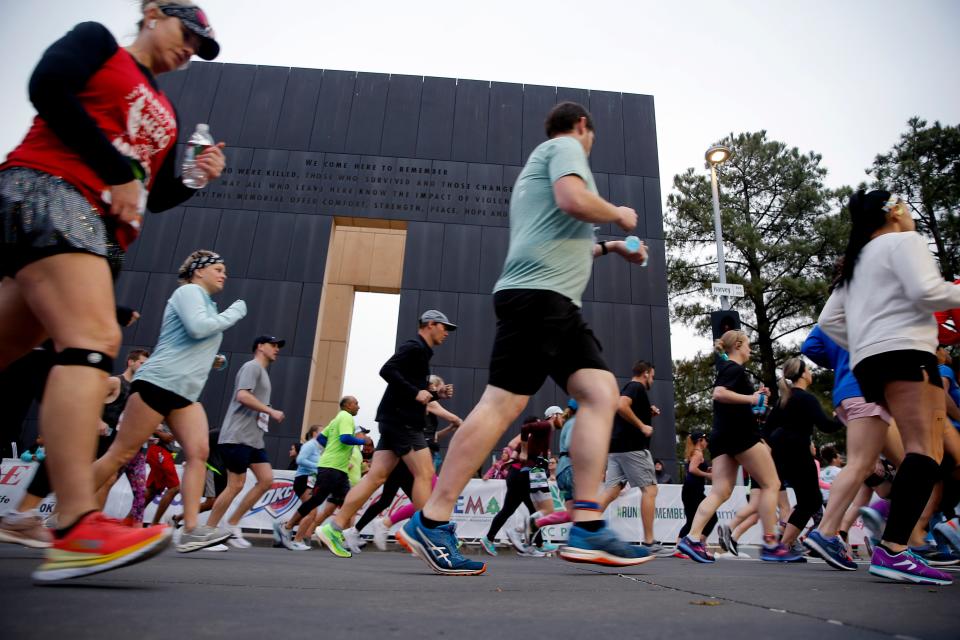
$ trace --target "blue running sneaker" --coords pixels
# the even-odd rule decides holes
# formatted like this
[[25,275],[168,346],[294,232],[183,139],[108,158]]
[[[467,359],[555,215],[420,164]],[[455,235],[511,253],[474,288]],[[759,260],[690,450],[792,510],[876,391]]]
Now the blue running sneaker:
[[956,518],[940,523],[934,526],[932,532],[938,546],[942,547],[947,546],[956,555],[960,555],[960,518]]
[[571,527],[568,539],[567,545],[560,549],[559,554],[562,559],[572,562],[596,564],[618,567],[639,565],[654,559],[654,555],[642,547],[630,545],[618,538],[610,528],[605,525],[595,532],[591,532],[578,526]]
[[480,542],[483,549],[488,555],[493,556],[497,556],[498,554],[494,542],[490,541],[486,536],[480,537]]
[[761,552],[761,560],[769,562],[797,563],[803,561],[803,555],[797,552],[793,549],[779,542],[776,546],[771,547],[763,546]]
[[467,559],[460,553],[455,524],[450,523],[431,529],[423,525],[419,510],[396,533],[396,539],[402,546],[425,562],[435,573],[443,575],[479,575],[485,572],[487,564]]
[[677,543],[677,548],[691,559],[699,563],[712,563],[716,561],[715,557],[707,551],[705,546],[702,542],[693,540],[686,536]]
[[804,546],[817,556],[823,559],[835,569],[853,571],[857,570],[857,564],[851,560],[847,554],[846,548],[839,536],[830,538],[823,536],[819,531],[814,530],[803,541]]

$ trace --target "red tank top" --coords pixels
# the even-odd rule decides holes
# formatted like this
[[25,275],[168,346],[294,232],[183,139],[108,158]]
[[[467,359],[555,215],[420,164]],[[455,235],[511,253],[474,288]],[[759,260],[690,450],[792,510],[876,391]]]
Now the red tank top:
[[[119,48],[91,78],[77,97],[108,139],[121,154],[139,162],[146,172],[146,184],[148,191],[166,156],[174,146],[177,138],[176,116],[173,107],[163,92],[153,88],[131,55],[124,48]],[[10,153],[2,167],[23,166],[61,177],[79,190],[103,217],[110,206],[103,202],[101,193],[109,187],[77,152],[63,142],[40,116],[36,116],[28,133],[20,145]],[[116,231],[117,241],[125,249],[140,233],[129,225],[119,224]]]

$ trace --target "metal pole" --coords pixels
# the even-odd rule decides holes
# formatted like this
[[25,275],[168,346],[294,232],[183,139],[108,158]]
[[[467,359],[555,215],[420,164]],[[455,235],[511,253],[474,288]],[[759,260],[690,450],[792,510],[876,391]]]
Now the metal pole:
[[[711,174],[713,205],[718,264],[719,276],[719,280],[720,284],[726,284],[726,279],[725,266],[721,219],[719,201],[718,181],[715,164],[711,163]],[[726,310],[730,308],[728,296],[720,296],[721,309]]]

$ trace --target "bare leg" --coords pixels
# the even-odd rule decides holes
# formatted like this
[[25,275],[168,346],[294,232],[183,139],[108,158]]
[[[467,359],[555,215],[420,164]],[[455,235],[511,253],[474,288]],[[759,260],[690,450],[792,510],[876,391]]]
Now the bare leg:
[[158,505],[152,520],[151,524],[154,525],[158,524],[176,495],[180,493],[179,487],[175,488],[170,488],[165,491]]
[[242,518],[266,492],[271,486],[273,482],[273,474],[272,469],[269,463],[258,463],[250,465],[250,469],[253,473],[256,479],[256,484],[249,490],[240,503],[234,510],[227,522],[228,526],[238,526]]
[[139,452],[142,446],[163,420],[163,415],[155,411],[144,402],[139,393],[134,393],[129,398],[125,408],[116,438],[106,453],[94,462],[93,467],[94,480],[98,487],[116,478],[117,472]]
[[735,458],[729,455],[720,455],[713,459],[712,484],[710,492],[699,505],[688,535],[691,540],[698,540],[702,538],[704,528],[723,503],[727,501],[732,493],[733,488],[740,465]]
[[201,403],[194,403],[184,408],[173,411],[167,418],[168,425],[183,448],[186,461],[184,467],[181,489],[183,500],[183,520],[185,528],[189,531],[197,525],[198,509],[204,486],[206,473],[206,461],[209,454],[209,432],[206,414]]
[[[373,460],[369,471],[348,493],[340,510],[334,518],[334,523],[341,529],[348,528],[352,517],[366,502],[375,491],[385,483],[387,478],[400,460],[392,451],[379,450],[374,453]],[[426,490],[429,495],[429,484],[432,477],[432,465],[429,458],[429,450],[424,448],[425,456],[415,456],[413,452],[404,457],[404,461],[411,455],[418,470],[422,473],[423,464],[421,458],[426,459],[426,466],[430,467]]]
[[656,503],[656,498],[658,494],[658,486],[655,484],[641,488],[641,505],[640,505],[644,542],[651,543],[655,541],[654,526]]
[[769,448],[764,443],[758,443],[746,451],[739,453],[736,458],[744,467],[751,476],[757,480],[761,487],[758,499],[758,512],[763,528],[765,536],[775,536],[777,521],[776,510],[780,483]]

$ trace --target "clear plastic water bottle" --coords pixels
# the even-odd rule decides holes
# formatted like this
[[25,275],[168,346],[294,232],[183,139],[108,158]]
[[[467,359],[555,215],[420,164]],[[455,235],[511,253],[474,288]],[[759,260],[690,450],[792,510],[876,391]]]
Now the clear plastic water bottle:
[[196,167],[196,158],[208,147],[213,145],[214,141],[209,131],[209,125],[204,123],[198,123],[195,131],[191,136],[184,152],[181,173],[181,178],[184,185],[193,189],[201,189],[207,185],[209,179],[205,172]]
[[765,411],[765,394],[761,392],[758,396],[758,400],[757,404],[752,407],[752,410],[755,415],[762,415]]
[[[642,244],[640,240],[637,236],[631,235],[625,238],[625,243],[627,250],[631,253],[635,253],[639,252]],[[648,258],[642,262],[640,266],[646,267],[648,262]]]

